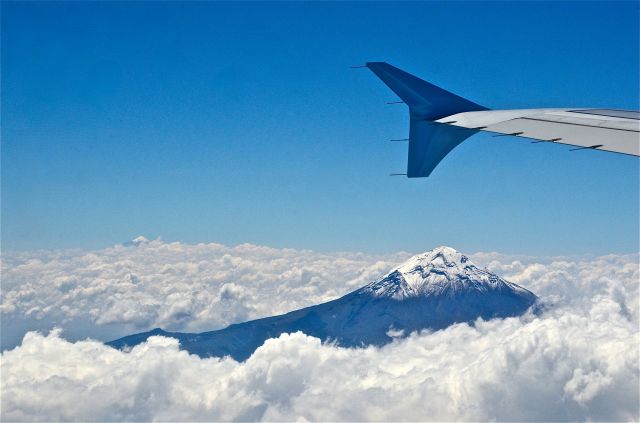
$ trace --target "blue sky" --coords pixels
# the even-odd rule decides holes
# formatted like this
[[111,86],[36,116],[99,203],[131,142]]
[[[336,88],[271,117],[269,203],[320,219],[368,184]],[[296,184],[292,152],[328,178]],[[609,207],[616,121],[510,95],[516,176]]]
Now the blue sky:
[[422,251],[444,243],[466,252],[493,250],[529,254],[596,254],[639,251],[639,164],[636,158],[593,151],[568,152],[569,148],[479,135],[457,147],[429,178],[413,180],[387,175],[406,169],[406,144],[386,141],[406,136],[409,127],[405,105],[387,106],[394,95],[368,71],[348,68],[366,61],[386,61],[489,108],[566,107],[639,108],[638,2],[429,3],[172,3],[166,2],[2,3],[2,243],[3,249],[94,248],[125,241],[138,235],[188,242],[248,243],[319,250]]

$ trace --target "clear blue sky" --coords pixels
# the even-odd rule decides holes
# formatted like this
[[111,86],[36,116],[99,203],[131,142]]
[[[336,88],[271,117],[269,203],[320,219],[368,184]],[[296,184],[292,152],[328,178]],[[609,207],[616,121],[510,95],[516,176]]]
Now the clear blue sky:
[[568,152],[569,148],[479,135],[457,147],[427,180],[387,176],[406,169],[406,144],[386,141],[408,135],[406,106],[383,104],[396,97],[368,71],[348,68],[366,61],[386,61],[489,108],[566,107],[639,108],[638,2],[428,3],[185,3],[112,2],[62,3],[4,3],[2,7],[2,237],[3,249],[92,248],[119,243],[138,235],[188,242],[250,243],[317,250],[422,251],[443,243],[467,252],[495,250],[512,253],[551,254],[638,252],[639,164],[637,158],[593,151]]

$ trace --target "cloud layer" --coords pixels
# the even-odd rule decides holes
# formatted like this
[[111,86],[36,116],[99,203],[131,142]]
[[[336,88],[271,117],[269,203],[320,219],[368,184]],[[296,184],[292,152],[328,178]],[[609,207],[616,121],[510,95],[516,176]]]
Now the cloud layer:
[[591,312],[583,315],[561,308],[542,318],[511,319],[479,323],[475,328],[460,324],[441,332],[417,334],[382,348],[346,349],[321,344],[319,340],[297,333],[270,340],[243,364],[229,359],[201,359],[178,350],[177,341],[157,336],[127,352],[120,352],[93,341],[66,342],[55,333],[45,336],[30,332],[19,348],[2,354],[2,420],[210,420],[319,420],[323,421],[398,420],[498,420],[555,421],[559,420],[638,421],[638,336],[636,326],[622,315],[618,304],[605,300],[593,305]]
[[[535,292],[549,305],[543,315],[481,322],[472,327],[462,324],[438,332],[414,334],[382,348],[342,349],[296,332],[269,341],[242,364],[229,359],[201,359],[179,350],[175,340],[155,337],[125,353],[91,340],[68,342],[58,330],[48,334],[28,333],[18,348],[2,353],[2,420],[325,420],[516,420],[539,421],[562,420],[637,421],[640,417],[638,255],[610,256],[588,259],[512,257],[495,254],[475,254],[474,261]],[[335,297],[374,278],[402,260],[404,255],[381,257],[352,254],[324,254],[250,246],[186,245],[154,241],[135,247],[117,247],[92,253],[48,252],[9,257],[2,267],[29,288],[12,281],[7,301],[3,286],[3,314],[48,317],[58,308],[61,315],[90,317],[96,326],[106,325],[100,313],[111,311],[111,320],[140,319],[136,305],[117,310],[116,298],[126,299],[127,288],[136,293],[133,301],[149,304],[147,320],[179,322],[178,313],[162,314],[163,306],[186,311],[183,325],[197,325],[209,316],[224,321],[220,308],[225,299],[243,298],[246,316],[256,313],[270,314]],[[176,299],[161,299],[172,294],[186,302],[184,306]],[[200,294],[213,301],[208,310]]]
[[2,302],[1,306],[4,349],[16,345],[28,328],[46,330],[55,326],[63,328],[73,340],[89,336],[105,340],[156,327],[172,330],[199,331],[218,329],[234,323],[281,313],[333,299],[353,290],[377,278],[407,257],[406,253],[377,256],[355,253],[322,253],[300,250],[270,248],[247,244],[231,247],[218,244],[199,244],[169,243],[141,239],[130,246],[118,246],[96,251],[47,251],[2,253]]

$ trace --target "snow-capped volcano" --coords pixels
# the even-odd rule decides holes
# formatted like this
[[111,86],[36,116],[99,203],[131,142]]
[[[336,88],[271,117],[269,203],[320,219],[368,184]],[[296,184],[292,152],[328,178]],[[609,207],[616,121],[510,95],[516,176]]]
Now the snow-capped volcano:
[[536,302],[536,296],[528,290],[509,282],[490,272],[477,267],[464,255],[449,247],[439,247],[425,253],[414,256],[379,280],[371,283],[338,299],[285,314],[232,325],[224,329],[196,334],[166,332],[160,329],[133,335],[113,341],[109,344],[118,348],[137,345],[153,335],[169,336],[179,339],[182,348],[204,357],[229,355],[238,360],[246,359],[269,338],[278,337],[281,333],[301,332],[348,347],[386,344],[399,334],[407,334],[424,329],[439,330],[456,323],[466,322],[471,324],[478,319],[505,318],[522,314]]
[[126,247],[137,247],[141,245],[148,244],[150,241],[145,237],[141,235],[129,241],[124,242],[122,245]]
[[486,270],[478,268],[470,261],[468,257],[450,247],[442,246],[427,252],[414,256],[398,267],[387,274],[383,279],[371,283],[360,289],[378,297],[390,297],[397,300],[401,300],[413,297],[426,296],[453,295],[457,292],[462,292],[471,290],[482,292],[498,289],[519,291],[524,289],[517,285],[513,284]]

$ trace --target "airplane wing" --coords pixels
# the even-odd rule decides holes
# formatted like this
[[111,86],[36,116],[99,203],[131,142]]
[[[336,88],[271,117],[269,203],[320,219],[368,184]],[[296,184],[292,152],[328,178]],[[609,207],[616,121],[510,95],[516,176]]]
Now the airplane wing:
[[409,150],[407,177],[428,177],[442,159],[454,148],[467,138],[480,131],[494,133],[494,136],[507,136],[527,138],[538,141],[572,145],[580,149],[600,150],[640,157],[640,112],[627,110],[574,108],[550,109],[492,110],[465,99],[383,62],[370,62],[365,65],[371,70],[409,106],[410,117]]

